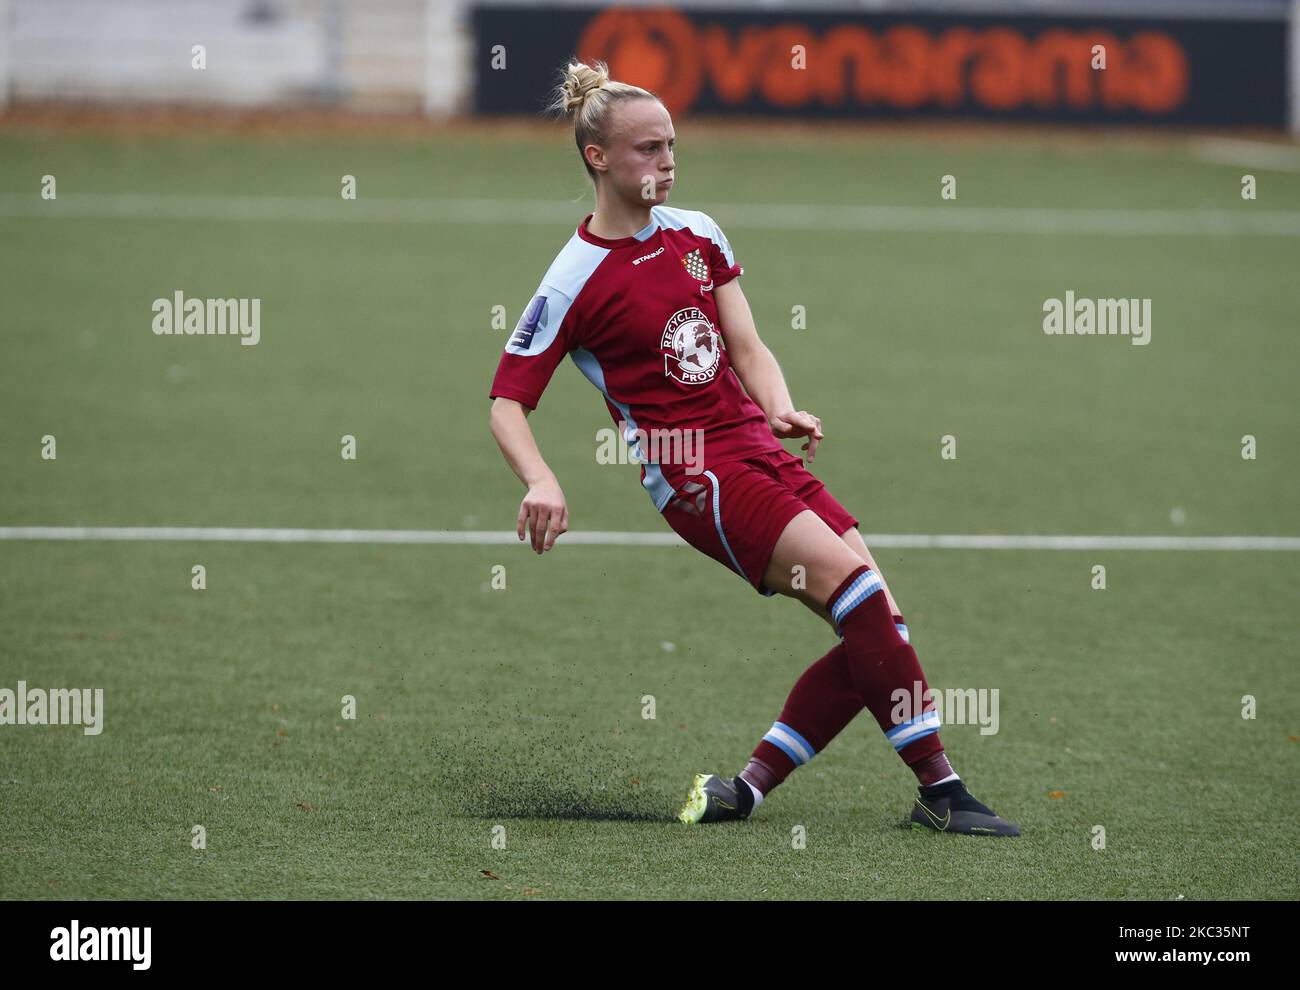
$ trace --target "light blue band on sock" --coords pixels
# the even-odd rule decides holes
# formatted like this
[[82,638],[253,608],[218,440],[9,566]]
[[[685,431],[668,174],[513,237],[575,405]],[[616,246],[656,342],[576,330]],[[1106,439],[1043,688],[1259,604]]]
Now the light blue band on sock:
[[853,580],[849,587],[836,599],[830,610],[832,620],[838,629],[850,611],[884,587],[883,581],[875,571],[866,570]]
[[886,736],[896,750],[900,750],[915,741],[938,731],[941,726],[941,719],[937,710],[932,709],[885,732]]
[[763,739],[781,750],[798,766],[805,764],[816,755],[816,750],[808,743],[806,739],[791,727],[778,721],[772,727],[764,736]]

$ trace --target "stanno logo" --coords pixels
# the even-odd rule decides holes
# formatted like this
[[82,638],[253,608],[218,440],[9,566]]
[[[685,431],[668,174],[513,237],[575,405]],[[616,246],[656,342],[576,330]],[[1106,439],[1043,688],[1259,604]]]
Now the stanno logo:
[[50,958],[54,961],[130,961],[134,970],[149,970],[151,963],[151,927],[80,928],[78,920],[73,919],[69,928],[57,927],[51,931]]
[[641,263],[652,259],[664,253],[665,248],[661,246],[655,251],[637,258],[632,262],[633,266],[639,265]]

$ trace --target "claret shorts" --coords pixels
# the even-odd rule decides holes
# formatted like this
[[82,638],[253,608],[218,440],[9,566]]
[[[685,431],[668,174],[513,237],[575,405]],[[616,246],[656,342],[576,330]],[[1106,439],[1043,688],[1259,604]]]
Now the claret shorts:
[[758,454],[743,460],[729,461],[706,467],[701,474],[689,474],[680,466],[661,466],[675,493],[662,512],[669,525],[688,543],[743,577],[763,595],[776,594],[761,583],[778,539],[791,520],[806,509],[816,512],[838,536],[859,523],[804,465],[801,458],[783,450]]

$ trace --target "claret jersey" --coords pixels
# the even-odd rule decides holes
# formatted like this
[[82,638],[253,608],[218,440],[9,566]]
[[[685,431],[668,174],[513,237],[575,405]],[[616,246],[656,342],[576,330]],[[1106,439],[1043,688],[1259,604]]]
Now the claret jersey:
[[534,409],[565,353],[602,394],[616,425],[622,426],[634,459],[642,462],[642,483],[661,512],[673,495],[673,468],[656,462],[639,443],[659,431],[702,431],[703,457],[709,465],[782,449],[760,407],[747,395],[730,365],[719,334],[714,289],[743,273],[717,223],[704,213],[655,205],[648,225],[634,235],[617,239],[600,238],[588,231],[589,214],[553,262],[507,343],[492,384],[490,397],[506,396]]

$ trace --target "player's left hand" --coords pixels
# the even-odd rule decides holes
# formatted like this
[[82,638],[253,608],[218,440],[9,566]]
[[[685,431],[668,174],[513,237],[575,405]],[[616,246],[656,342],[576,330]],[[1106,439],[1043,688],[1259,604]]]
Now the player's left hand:
[[806,436],[810,439],[800,448],[808,453],[808,462],[814,459],[817,446],[824,437],[821,427],[821,419],[803,410],[778,413],[770,419],[770,426],[775,436],[782,438]]

